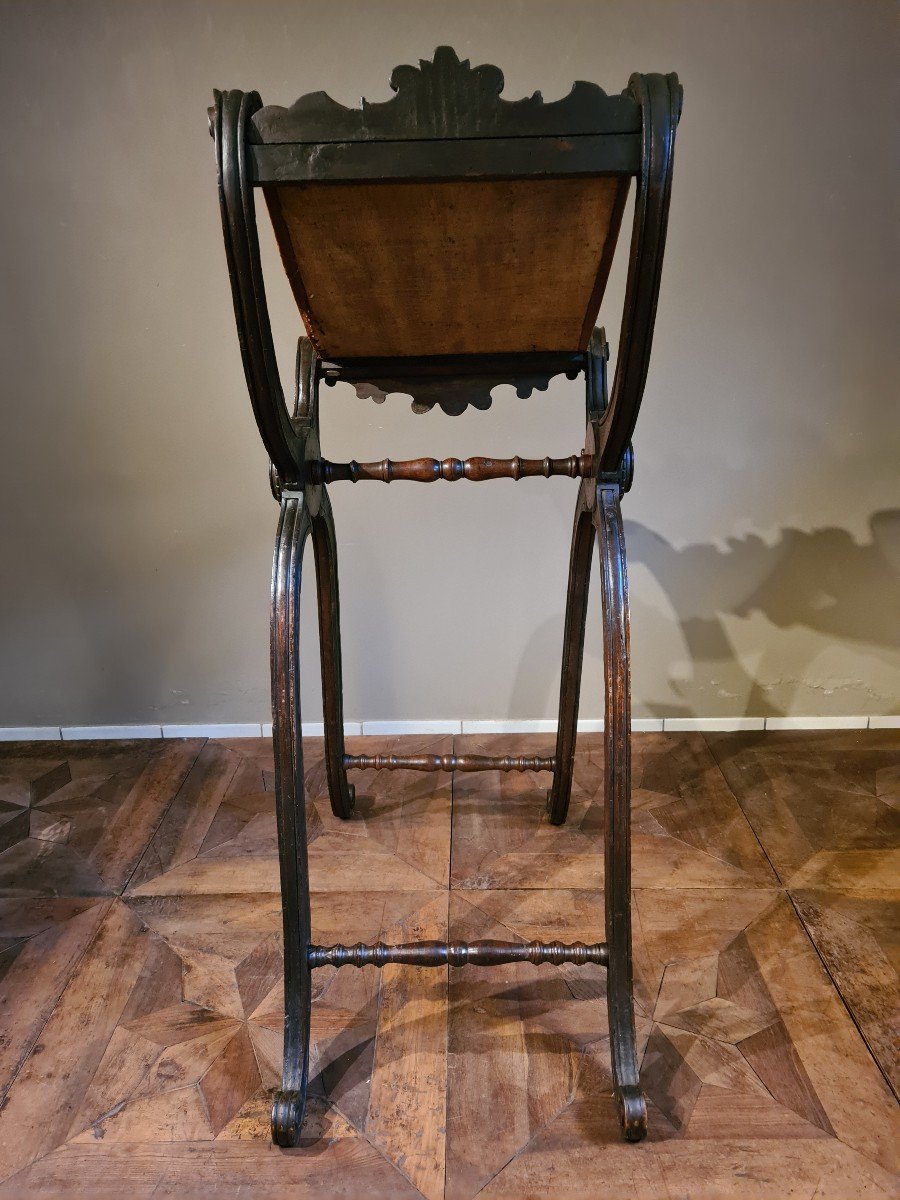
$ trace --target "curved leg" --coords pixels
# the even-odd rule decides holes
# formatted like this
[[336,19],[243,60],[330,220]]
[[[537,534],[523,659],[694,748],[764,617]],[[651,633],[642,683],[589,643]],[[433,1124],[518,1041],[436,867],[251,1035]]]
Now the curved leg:
[[594,520],[598,534],[602,584],[605,686],[605,789],[606,811],[605,878],[606,936],[609,950],[607,989],[612,1071],[624,1134],[628,1141],[640,1141],[647,1132],[646,1104],[639,1083],[632,995],[633,991],[630,898],[630,682],[628,593],[625,546],[619,501],[618,483],[597,486]]
[[297,1144],[303,1119],[308,1075],[310,1011],[310,971],[307,955],[310,938],[310,915],[299,684],[299,609],[303,548],[311,525],[303,500],[295,495],[283,498],[273,565],[271,633],[271,661],[276,793],[284,936],[285,996],[284,1053],[282,1090],[275,1094],[272,1112],[272,1140],[285,1148]]
[[351,814],[355,799],[355,790],[347,781],[343,761],[345,751],[344,746],[340,619],[336,540],[333,515],[327,492],[323,486],[319,510],[312,522],[312,538],[315,557],[320,645],[326,770],[331,806],[336,816],[346,820]]
[[548,800],[549,821],[557,825],[565,822],[570,801],[573,773],[591,562],[594,539],[594,529],[591,515],[579,490],[571,545],[564,636],[554,777]]

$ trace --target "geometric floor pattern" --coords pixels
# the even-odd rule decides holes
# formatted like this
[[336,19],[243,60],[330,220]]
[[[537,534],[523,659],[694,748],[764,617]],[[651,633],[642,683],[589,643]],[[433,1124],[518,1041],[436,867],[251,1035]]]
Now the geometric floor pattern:
[[[311,1094],[301,1147],[285,1152],[269,1144],[269,1107],[280,1077],[283,964],[271,746],[260,740],[5,744],[0,751],[0,1197],[250,1197],[600,1198],[833,1198],[897,1196],[897,858],[900,835],[900,735],[889,730],[850,733],[635,734],[633,769],[633,906],[637,1032],[651,1132],[640,1146],[621,1142],[611,1089],[603,969],[512,964],[494,968],[321,968],[313,974]],[[355,772],[357,807],[349,823],[331,815],[320,741],[305,742],[313,932],[317,942],[475,938],[603,941],[602,738],[580,737],[569,820],[559,829],[545,816],[546,774]],[[552,753],[552,737],[348,739],[350,753]]]

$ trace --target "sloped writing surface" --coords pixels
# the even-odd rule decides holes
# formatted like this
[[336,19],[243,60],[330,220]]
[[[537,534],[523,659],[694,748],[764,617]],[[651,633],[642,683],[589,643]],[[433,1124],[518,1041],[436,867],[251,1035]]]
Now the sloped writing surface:
[[609,177],[435,182],[285,185],[265,189],[282,257],[311,339],[323,357],[344,357],[511,353],[584,348],[593,327],[608,272],[628,184],[627,178]]

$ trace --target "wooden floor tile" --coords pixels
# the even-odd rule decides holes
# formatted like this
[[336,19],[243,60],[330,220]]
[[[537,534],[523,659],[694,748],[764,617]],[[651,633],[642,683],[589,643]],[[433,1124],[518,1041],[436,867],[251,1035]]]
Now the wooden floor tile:
[[813,1142],[783,1139],[732,1138],[723,1142],[685,1140],[664,1145],[649,1140],[635,1147],[614,1143],[614,1130],[604,1128],[588,1108],[572,1106],[552,1127],[538,1135],[528,1149],[497,1174],[478,1194],[488,1200],[543,1200],[548,1196],[565,1200],[596,1200],[600,1196],[628,1196],[630,1200],[779,1200],[789,1197],[835,1200],[890,1198],[896,1195],[896,1177],[832,1138]]
[[[639,1147],[621,1142],[610,1077],[605,972],[598,967],[320,969],[314,974],[309,1111],[299,1149],[279,1151],[269,1141],[269,1108],[282,1071],[283,957],[271,745],[262,740],[21,746],[0,753],[0,1151],[0,1197],[211,1197],[228,1193],[250,1197],[591,1198],[620,1194],[652,1200],[896,1195],[897,1105],[884,1076],[897,1078],[890,1043],[897,949],[887,855],[896,845],[898,739],[892,735],[713,736],[685,735],[640,735],[634,753],[634,937],[636,1024],[651,1133]],[[321,739],[304,743],[314,937],[319,943],[469,939],[598,941],[604,939],[602,737],[580,738],[571,811],[565,828],[550,827],[543,812],[549,775],[353,773],[358,810],[348,823],[334,819],[328,801]],[[553,753],[552,737],[350,739],[350,752]]]
[[[443,971],[394,965],[382,970],[370,1098],[365,1130],[369,1138],[395,1163],[401,1164],[405,1173],[428,1200],[441,1200],[444,1194],[447,1070],[447,974]],[[387,942],[448,939],[447,892],[436,895],[413,913],[382,928],[380,938]]]
[[897,1094],[900,1090],[900,1066],[897,1047],[898,1005],[898,971],[900,967],[900,909],[896,892],[855,889],[844,892],[829,890],[792,889],[790,895],[798,913],[869,1047]]
[[811,733],[778,732],[707,735],[713,754],[783,884],[793,888],[836,888],[840,890],[894,888],[900,875],[900,733],[891,730]]
[[[547,773],[499,773],[459,775],[454,779],[452,887],[462,889],[497,888],[594,888],[603,885],[603,738],[593,735],[579,740],[569,816],[564,827],[551,826],[546,816],[546,796],[551,776]],[[774,884],[776,880],[751,828],[700,735],[638,734],[633,739],[633,872],[636,885],[676,887],[747,887]],[[516,754],[553,754],[553,737],[532,735],[503,739],[504,749]],[[487,753],[497,741],[472,735],[455,739],[460,753]]]
[[[624,1188],[651,1197],[794,1194],[780,1171],[791,1161],[808,1194],[843,1196],[849,1180],[858,1179],[862,1194],[891,1196],[896,1157],[896,1109],[890,1094],[787,900],[780,891],[640,889],[635,893],[635,947],[644,985],[637,1023],[644,1084],[650,1105],[650,1139],[640,1147],[622,1145],[611,1092],[602,979],[568,990],[569,980],[547,968],[508,968],[498,971],[459,970],[451,973],[450,1058],[452,1080],[448,1117],[448,1196],[596,1196],[597,1179],[613,1194]],[[453,893],[450,925],[455,934],[532,938],[544,934],[552,908],[565,939],[594,936],[601,906],[586,895],[567,905],[566,894],[528,891]],[[709,1151],[711,1175],[691,1180],[688,1170],[702,1171],[703,1151]]]
[[[270,743],[251,741],[209,744],[144,855],[129,895],[212,895],[278,891],[280,886]],[[327,793],[322,739],[304,739],[311,890],[318,891],[385,889],[414,892],[446,886],[449,871],[451,782],[449,774],[351,772],[349,777],[356,786],[357,803],[352,818],[343,822],[333,815]],[[450,753],[452,738],[358,739],[368,753]],[[354,739],[348,739],[348,752],[353,752]]]
[[63,1143],[69,1134],[70,1123],[85,1091],[89,1088],[147,955],[147,940],[139,937],[140,921],[119,901],[113,902],[86,954],[82,957],[40,1035],[10,1087],[1,1117],[4,1134],[0,1139],[0,1179]]
[[[576,968],[512,964],[497,968],[455,968],[450,971],[450,1021],[448,1069],[452,1083],[447,1103],[447,1198],[453,1200],[474,1196],[540,1130],[570,1103],[584,1046],[607,1038],[604,971],[598,967]],[[556,906],[555,935],[567,940],[596,935],[603,908],[601,894],[579,895],[573,903],[572,893],[527,891],[451,893],[450,926],[453,939],[494,938],[525,941],[542,934],[548,907]]]
[[[222,744],[209,742],[200,751],[191,771],[142,857],[130,882],[133,889],[143,882],[161,875],[173,867],[192,860],[200,850],[206,836],[239,769],[245,761],[245,755]],[[262,774],[260,770],[257,782],[257,789],[262,791]]]
[[0,959],[0,1104],[6,1095],[16,1074],[35,1043],[78,963],[93,939],[111,902],[95,897],[0,900],[0,938],[4,947]]
[[240,1137],[221,1137],[214,1142],[169,1141],[161,1154],[159,1145],[146,1140],[135,1143],[70,1142],[0,1186],[2,1200],[55,1200],[59,1197],[98,1200],[158,1200],[161,1196],[173,1200],[205,1200],[230,1195],[252,1196],[256,1200],[391,1200],[420,1200],[421,1193],[365,1138],[338,1113],[320,1101],[312,1101],[303,1144],[293,1151],[278,1151],[268,1142],[268,1113]]
[[0,852],[0,896],[91,896],[116,894],[125,886],[160,822],[179,791],[204,743],[197,740],[62,743],[51,757],[44,742],[39,755],[14,742],[0,748]]

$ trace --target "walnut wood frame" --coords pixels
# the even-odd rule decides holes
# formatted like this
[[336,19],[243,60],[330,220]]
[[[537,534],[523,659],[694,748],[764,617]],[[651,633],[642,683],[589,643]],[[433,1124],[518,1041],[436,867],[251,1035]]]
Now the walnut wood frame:
[[[209,123],[216,142],[221,213],[241,353],[254,415],[271,464],[271,486],[281,509],[274,557],[271,634],[272,698],[285,957],[285,1031],[283,1081],[272,1111],[273,1140],[280,1146],[296,1146],[302,1128],[309,1060],[310,971],[320,965],[488,965],[507,961],[594,963],[606,965],[612,1069],[624,1136],[635,1142],[646,1134],[646,1106],[640,1089],[633,1013],[630,908],[630,701],[628,587],[620,499],[633,479],[631,442],[647,375],[667,223],[674,139],[682,92],[675,75],[634,75],[620,97],[580,82],[566,99],[545,106],[539,95],[513,104],[499,98],[503,77],[492,65],[472,69],[445,46],[418,68],[396,68],[393,101],[347,110],[319,92],[286,109],[264,109],[257,93],[217,92]],[[299,340],[294,411],[288,412],[277,371],[257,238],[254,188],[270,183],[379,179],[433,179],[561,176],[568,173],[635,175],[637,190],[620,346],[611,399],[607,393],[607,348],[602,331],[594,330],[585,349],[536,354],[320,361],[307,337]],[[580,479],[571,547],[556,751],[552,758],[436,755],[347,755],[344,750],[336,535],[326,485],[342,480],[416,481],[516,478],[559,475]],[[352,816],[355,789],[346,781],[349,769],[552,771],[548,820],[564,823],[571,793],[591,557],[598,542],[603,608],[605,695],[605,944],[473,943],[317,947],[311,941],[300,705],[298,620],[303,552],[308,535],[313,540],[320,633],[327,780],[332,809],[342,820]],[[344,379],[378,400],[399,382],[417,398],[413,409],[487,407],[493,384],[512,381],[523,396],[559,373],[586,375],[586,447],[566,459],[422,459],[398,463],[329,463],[319,450],[319,385]]]

